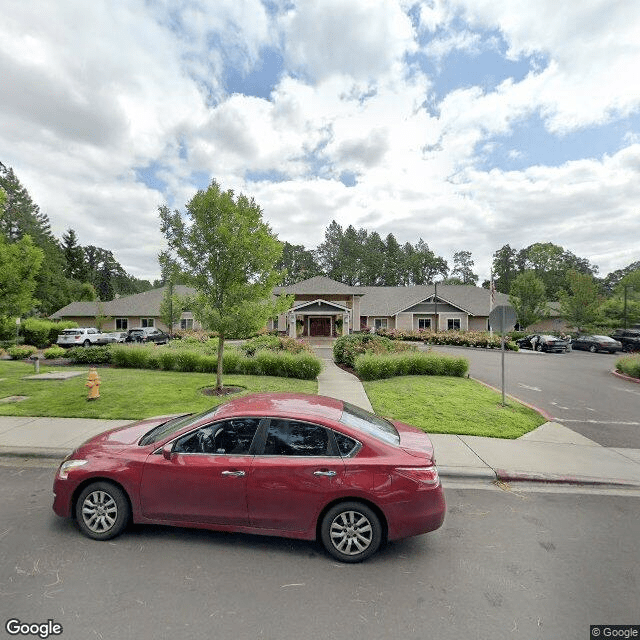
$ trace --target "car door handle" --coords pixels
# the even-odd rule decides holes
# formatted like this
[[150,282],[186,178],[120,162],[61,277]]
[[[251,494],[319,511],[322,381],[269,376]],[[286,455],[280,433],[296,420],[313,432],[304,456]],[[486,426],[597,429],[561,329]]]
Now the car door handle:
[[314,475],[319,476],[325,476],[332,477],[336,475],[336,471],[326,470],[319,470],[314,472]]
[[227,476],[240,477],[245,476],[245,472],[243,471],[224,471],[220,474],[223,476]]

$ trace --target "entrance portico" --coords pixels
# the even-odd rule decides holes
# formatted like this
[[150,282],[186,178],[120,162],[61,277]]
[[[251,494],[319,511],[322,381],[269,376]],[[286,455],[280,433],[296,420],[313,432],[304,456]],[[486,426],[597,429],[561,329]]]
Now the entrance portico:
[[348,307],[321,299],[302,303],[290,309],[287,313],[288,333],[289,337],[332,337],[336,335],[348,335],[351,324],[351,311]]

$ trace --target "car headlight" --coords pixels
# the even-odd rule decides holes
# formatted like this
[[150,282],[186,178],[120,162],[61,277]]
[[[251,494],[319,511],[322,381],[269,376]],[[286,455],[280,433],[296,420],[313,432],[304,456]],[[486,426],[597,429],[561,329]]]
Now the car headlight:
[[89,462],[86,460],[76,459],[64,461],[61,465],[59,471],[59,477],[62,479],[67,479],[68,475],[68,472],[72,469],[80,467],[85,465]]

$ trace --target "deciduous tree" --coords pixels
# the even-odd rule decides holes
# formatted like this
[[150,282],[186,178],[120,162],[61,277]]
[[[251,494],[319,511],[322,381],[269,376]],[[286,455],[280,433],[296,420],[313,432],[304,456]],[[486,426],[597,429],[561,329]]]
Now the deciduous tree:
[[161,206],[159,210],[162,232],[167,240],[169,252],[188,282],[197,292],[193,299],[193,313],[206,327],[218,333],[217,389],[222,389],[222,369],[224,342],[227,337],[240,331],[258,330],[269,319],[292,305],[289,297],[279,297],[275,302],[271,295],[274,286],[282,280],[282,273],[274,267],[282,253],[282,245],[262,218],[262,211],[256,203],[242,194],[235,196],[233,190],[222,191],[216,181],[212,181],[208,189],[198,191],[186,206],[186,221],[178,210],[171,212],[167,206]]
[[527,270],[518,275],[514,280],[509,293],[509,298],[512,305],[516,311],[519,325],[525,328],[545,317],[547,313],[546,297],[545,286],[541,279],[531,270]]

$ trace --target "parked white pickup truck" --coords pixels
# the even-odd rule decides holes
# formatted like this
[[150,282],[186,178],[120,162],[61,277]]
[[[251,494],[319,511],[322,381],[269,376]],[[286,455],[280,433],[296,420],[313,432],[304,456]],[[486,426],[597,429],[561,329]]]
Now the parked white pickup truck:
[[123,341],[122,332],[108,333],[104,333],[96,328],[90,327],[79,327],[81,328],[66,329],[62,331],[57,340],[57,344],[62,347],[102,345]]

